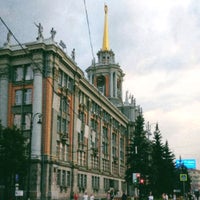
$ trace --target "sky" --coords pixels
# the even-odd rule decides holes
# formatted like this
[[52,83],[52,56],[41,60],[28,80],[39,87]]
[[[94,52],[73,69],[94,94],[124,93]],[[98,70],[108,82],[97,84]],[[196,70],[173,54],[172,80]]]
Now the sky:
[[[142,107],[146,125],[149,121],[151,132],[155,130],[155,124],[158,123],[163,142],[168,141],[169,147],[173,152],[177,159],[181,156],[182,159],[196,159],[197,163],[197,168],[200,169],[200,76],[200,5],[199,0],[108,0],[85,0],[89,21],[92,45],[95,57],[97,58],[96,54],[102,47],[104,19],[104,4],[108,5],[109,40],[111,48],[115,54],[115,60],[121,67],[125,75],[123,85],[123,95],[127,91],[136,98],[136,103]],[[84,4],[84,0],[36,0],[32,1],[22,0],[0,0],[0,16],[14,34],[20,43],[36,41],[37,33],[37,28],[34,23],[41,23],[44,29],[43,34],[45,38],[50,38],[50,31],[53,26],[56,31],[55,41],[59,43],[61,39],[67,46],[66,51],[70,56],[72,49],[75,48],[75,58],[78,66],[85,72],[86,68],[90,66],[92,59],[92,52],[90,44],[89,35]],[[7,31],[4,25],[0,21],[0,46],[2,46],[6,40]],[[11,43],[16,43],[12,37]]]

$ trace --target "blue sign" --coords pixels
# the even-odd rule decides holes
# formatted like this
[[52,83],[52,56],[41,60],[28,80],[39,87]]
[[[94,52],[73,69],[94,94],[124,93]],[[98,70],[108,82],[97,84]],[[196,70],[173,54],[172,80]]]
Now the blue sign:
[[184,165],[187,169],[196,169],[196,160],[194,159],[186,159],[178,160],[177,158],[176,162],[176,166],[177,168],[182,166],[180,165]]

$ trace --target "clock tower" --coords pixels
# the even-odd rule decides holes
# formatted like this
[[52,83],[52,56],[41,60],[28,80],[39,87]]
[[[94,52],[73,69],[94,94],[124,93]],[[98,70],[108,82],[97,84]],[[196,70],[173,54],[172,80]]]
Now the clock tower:
[[102,49],[99,50],[97,54],[98,58],[98,62],[97,63],[93,62],[91,66],[86,69],[86,70],[90,83],[97,87],[99,91],[111,101],[114,105],[118,106],[122,105],[122,85],[124,74],[122,70],[119,65],[115,61],[115,56],[114,52],[110,49],[109,43],[108,28],[108,8],[106,4],[104,8],[105,13],[104,28],[103,40]]

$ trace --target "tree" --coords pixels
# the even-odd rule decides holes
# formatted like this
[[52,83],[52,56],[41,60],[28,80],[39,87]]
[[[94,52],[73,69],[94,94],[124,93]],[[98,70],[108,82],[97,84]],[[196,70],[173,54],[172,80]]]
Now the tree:
[[26,153],[26,149],[27,149],[25,141],[26,141],[25,137],[22,134],[19,129],[13,128],[3,128],[0,124],[0,160],[4,162],[0,162],[0,181],[5,187],[5,199],[8,199],[13,195],[15,183],[18,182],[20,186],[21,185],[23,184],[25,175],[27,171],[28,157],[27,159]]
[[175,189],[175,183],[177,178],[176,173],[175,161],[175,157],[174,155],[169,148],[167,140],[164,145],[162,142],[162,136],[159,129],[157,124],[154,132],[154,136],[152,146],[152,157],[151,155],[152,161],[152,165],[151,169],[152,169],[150,177],[150,184],[153,191],[155,195],[159,197],[163,193],[173,194],[173,189]]
[[156,128],[155,128],[153,141],[152,145],[151,164],[151,172],[149,178],[150,183],[153,193],[157,196],[159,196],[163,191],[163,178],[164,180],[163,173],[163,169],[164,165],[163,161],[164,147],[162,143],[162,137],[160,133],[160,131],[158,127],[158,124],[156,124]]
[[145,182],[146,175],[148,175],[149,171],[149,144],[148,140],[146,136],[146,132],[144,129],[144,119],[142,115],[139,115],[136,119],[132,138],[130,138],[130,142],[127,149],[127,164],[128,168],[126,172],[126,180],[128,183],[132,183],[132,177],[133,173],[140,173],[140,179],[141,177],[144,181]]
[[174,154],[170,151],[167,140],[166,142],[163,149],[163,163],[164,167],[163,172],[164,179],[163,180],[163,187],[165,188],[165,192],[169,194],[173,192],[175,179],[175,158]]

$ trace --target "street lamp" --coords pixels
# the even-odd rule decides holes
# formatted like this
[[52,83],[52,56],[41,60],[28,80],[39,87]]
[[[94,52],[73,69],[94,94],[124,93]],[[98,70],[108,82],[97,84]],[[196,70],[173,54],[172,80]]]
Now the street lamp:
[[27,191],[27,199],[30,200],[30,188],[31,172],[31,161],[32,151],[31,153],[32,149],[31,145],[32,141],[32,135],[33,127],[33,123],[37,115],[38,119],[37,124],[42,124],[42,114],[40,113],[36,113],[31,115],[30,124],[30,131],[29,146],[29,158],[28,156],[29,162],[28,178]]

